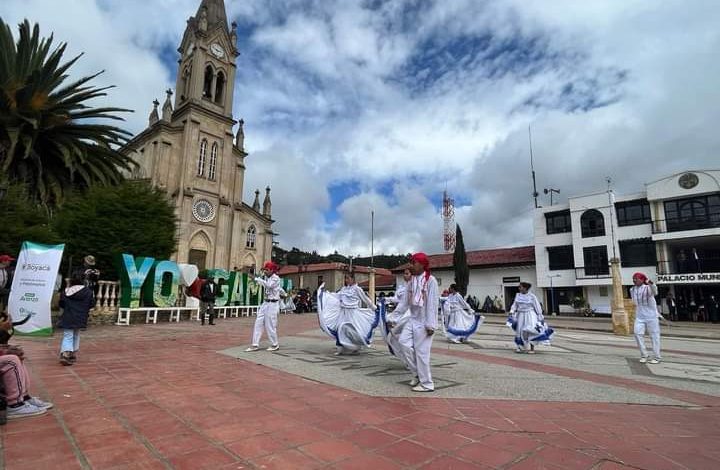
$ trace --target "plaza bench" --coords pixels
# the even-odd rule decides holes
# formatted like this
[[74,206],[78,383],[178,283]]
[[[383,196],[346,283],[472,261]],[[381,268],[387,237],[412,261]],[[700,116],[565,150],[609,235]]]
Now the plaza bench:
[[180,322],[181,314],[182,312],[187,311],[191,312],[191,319],[194,311],[196,317],[198,314],[198,307],[139,307],[137,308],[119,308],[117,322],[114,324],[122,326],[129,326],[131,317],[134,313],[145,313],[146,317],[145,324],[150,323],[157,324],[158,314],[161,311],[170,311],[170,322]]

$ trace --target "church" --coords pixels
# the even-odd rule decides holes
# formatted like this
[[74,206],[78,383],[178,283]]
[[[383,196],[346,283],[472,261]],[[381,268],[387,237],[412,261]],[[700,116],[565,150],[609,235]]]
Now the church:
[[249,205],[242,201],[247,154],[244,147],[243,120],[235,121],[232,111],[238,49],[236,23],[229,28],[223,0],[202,0],[196,14],[188,19],[186,30],[180,43],[176,87],[175,92],[167,89],[165,101],[160,111],[158,100],[154,101],[147,128],[131,140],[124,150],[139,164],[133,177],[150,180],[153,185],[166,191],[173,203],[179,220],[176,251],[172,258],[178,262],[196,264],[200,269],[213,268],[251,270],[270,258],[273,240],[270,188],[266,187],[261,204],[261,193],[256,189],[253,203]]

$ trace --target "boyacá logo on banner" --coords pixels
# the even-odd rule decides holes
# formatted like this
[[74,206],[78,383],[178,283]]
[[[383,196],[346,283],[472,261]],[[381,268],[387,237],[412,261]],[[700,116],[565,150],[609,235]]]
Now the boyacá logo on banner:
[[46,264],[41,264],[27,263],[22,265],[22,270],[33,271],[33,272],[38,271],[50,271],[50,266]]

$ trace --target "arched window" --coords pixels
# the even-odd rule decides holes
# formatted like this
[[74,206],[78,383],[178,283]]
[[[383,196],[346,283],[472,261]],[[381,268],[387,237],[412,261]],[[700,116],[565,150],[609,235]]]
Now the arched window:
[[255,247],[256,239],[256,229],[254,225],[252,225],[248,228],[247,232],[246,245],[247,248],[253,248]]
[[581,224],[581,234],[583,238],[602,236],[605,236],[605,231],[604,218],[601,212],[595,209],[590,209],[583,213],[580,220]]
[[206,139],[204,139],[201,141],[197,167],[197,176],[201,177],[204,176],[206,157],[207,145],[208,143]]
[[212,67],[209,64],[205,69],[204,77],[203,92],[203,97],[206,98],[211,99],[212,95],[213,71]]
[[222,71],[217,73],[216,80],[214,100],[217,104],[222,104],[222,100],[224,99],[225,77]]
[[208,166],[208,178],[211,180],[215,180],[217,161],[218,147],[218,143],[213,143],[211,149],[211,153]]
[[189,87],[190,69],[189,67],[186,67],[182,74],[182,88],[180,96],[180,100],[182,101],[188,98],[188,96],[190,93]]

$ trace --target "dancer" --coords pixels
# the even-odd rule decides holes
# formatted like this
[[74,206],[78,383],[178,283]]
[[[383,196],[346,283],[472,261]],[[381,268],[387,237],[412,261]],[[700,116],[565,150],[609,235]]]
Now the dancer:
[[408,285],[406,294],[396,309],[398,314],[410,310],[410,320],[400,334],[399,340],[407,364],[414,376],[410,383],[414,392],[434,392],[434,383],[432,379],[430,367],[430,358],[433,335],[437,326],[438,309],[439,301],[437,280],[431,275],[429,258],[423,253],[416,253],[411,256],[411,270],[414,275]]
[[[660,335],[659,314],[655,298],[658,292],[654,283],[643,273],[638,272],[633,274],[633,282],[634,286],[630,288],[630,293],[632,300],[636,307],[636,314],[634,326],[634,334],[641,354],[640,363],[658,364],[661,360],[660,343]],[[644,337],[646,330],[650,336],[653,350],[653,357],[649,359],[644,342]]]
[[545,325],[541,306],[536,296],[530,292],[531,284],[526,282],[521,282],[518,288],[519,292],[516,296],[510,310],[511,316],[508,321],[508,325],[515,330],[515,335],[516,353],[522,353],[535,354],[535,343],[543,342],[548,343],[553,333],[552,329]]
[[390,297],[386,297],[380,311],[382,316],[381,321],[383,336],[387,342],[390,353],[396,356],[409,370],[409,367],[402,352],[402,346],[399,341],[400,336],[403,330],[409,322],[410,314],[407,310],[403,312],[399,312],[397,308],[388,314],[386,314],[386,307],[388,303],[392,303],[396,305],[400,304],[405,297],[407,292],[407,287],[412,278],[412,274],[410,269],[406,268],[403,273],[404,284],[398,286],[394,296]]
[[[318,316],[321,328],[324,331],[336,340],[336,348],[335,356],[347,353],[356,353],[370,345],[374,328],[379,324],[379,314],[373,302],[356,283],[354,273],[345,273],[344,280],[344,286],[335,294],[326,292],[323,283],[318,290]],[[362,308],[363,303],[370,308]]]
[[484,317],[474,311],[457,290],[456,284],[449,285],[449,294],[444,300],[442,307],[443,320],[442,324],[446,337],[450,343],[461,343],[466,342],[469,337],[477,331],[478,327],[482,324]]
[[278,351],[279,345],[277,334],[277,323],[279,308],[280,294],[282,290],[281,284],[281,280],[277,273],[279,266],[271,261],[267,261],[262,268],[263,277],[256,277],[255,282],[263,286],[265,290],[264,295],[264,301],[258,310],[257,317],[255,322],[251,346],[244,351],[249,352],[257,351],[260,349],[259,345],[264,327],[271,343],[266,351]]

